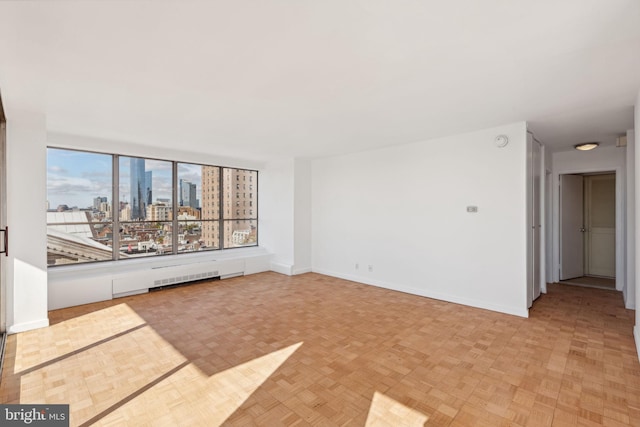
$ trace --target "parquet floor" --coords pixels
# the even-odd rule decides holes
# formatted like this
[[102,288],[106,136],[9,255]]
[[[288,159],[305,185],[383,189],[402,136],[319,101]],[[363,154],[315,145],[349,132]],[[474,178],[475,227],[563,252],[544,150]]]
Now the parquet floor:
[[294,277],[265,273],[204,283],[51,312],[51,327],[9,336],[0,393],[2,403],[69,403],[72,425],[191,426],[309,426],[549,426],[640,425],[640,368],[632,335],[634,312],[624,309],[620,292],[554,285],[534,305],[529,320],[377,288],[311,273]]

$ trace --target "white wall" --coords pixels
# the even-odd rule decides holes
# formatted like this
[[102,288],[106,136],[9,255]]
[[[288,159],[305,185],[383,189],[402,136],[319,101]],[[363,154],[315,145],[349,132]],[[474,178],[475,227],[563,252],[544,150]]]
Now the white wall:
[[626,251],[626,257],[625,261],[626,267],[626,279],[624,289],[624,299],[627,303],[627,308],[635,308],[636,290],[635,249],[636,242],[635,239],[636,234],[635,223],[635,211],[636,207],[635,196],[636,187],[635,186],[635,135],[633,130],[628,130],[627,135],[626,160],[627,185],[626,190],[626,213],[625,217],[626,229],[625,237]]
[[260,172],[259,181],[259,244],[274,254],[271,264],[271,270],[288,275],[293,274],[294,264],[294,159],[286,159],[278,161],[268,162]]
[[273,253],[271,269],[280,273],[290,275],[311,272],[311,161],[307,159],[285,159],[267,163],[261,171],[260,180],[260,237],[260,245]]
[[[553,153],[553,237],[552,242],[553,250],[553,282],[559,281],[559,231],[559,175],[564,174],[614,171],[616,175],[616,289],[622,291],[625,284],[625,278],[626,274],[625,267],[626,249],[624,236],[625,232],[625,217],[626,207],[625,203],[626,171],[626,149],[613,146],[604,146],[591,151],[581,151],[575,150]],[[627,306],[632,305],[632,301],[626,301]]]
[[[526,258],[526,124],[522,122],[510,125],[407,145],[361,153],[314,160],[312,166],[312,241],[313,271],[411,293],[527,317]],[[511,142],[504,148],[495,147],[494,138],[500,134],[507,134]],[[478,206],[478,213],[467,213],[466,206]]]
[[294,265],[293,274],[300,274],[311,271],[312,261],[311,241],[312,213],[312,203],[311,188],[312,186],[311,161],[307,159],[296,159],[294,163]]
[[7,112],[7,225],[9,229],[9,254],[6,265],[6,320],[7,332],[15,333],[48,325],[47,300],[46,225],[46,123],[44,115],[32,113],[15,111]]

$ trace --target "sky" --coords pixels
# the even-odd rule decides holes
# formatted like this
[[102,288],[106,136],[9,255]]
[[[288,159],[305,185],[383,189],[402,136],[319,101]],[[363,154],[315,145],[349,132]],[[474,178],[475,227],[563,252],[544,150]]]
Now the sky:
[[[49,148],[47,153],[47,198],[51,210],[64,203],[70,207],[86,208],[93,206],[93,199],[97,197],[107,197],[109,203],[112,204],[112,156],[104,154]],[[172,199],[171,161],[147,160],[145,162],[145,171],[152,171],[152,194],[154,202],[159,198]],[[181,163],[178,166],[178,178],[187,180],[196,184],[197,198],[201,200],[201,165]],[[119,200],[130,202],[130,183],[129,158],[121,155],[119,163],[120,175]]]

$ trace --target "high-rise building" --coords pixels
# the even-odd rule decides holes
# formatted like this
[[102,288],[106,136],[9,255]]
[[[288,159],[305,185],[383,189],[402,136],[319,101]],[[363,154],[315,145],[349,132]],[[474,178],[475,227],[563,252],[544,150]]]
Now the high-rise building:
[[130,221],[131,219],[131,210],[130,205],[126,204],[121,208],[120,213],[120,218],[119,216],[120,221]]
[[147,205],[151,205],[152,203],[152,171],[145,171],[145,204]]
[[[216,205],[220,189],[218,167],[202,166],[202,219],[222,219],[221,225],[224,231],[224,248],[254,244],[257,238],[256,225],[251,219],[257,217],[257,175],[255,171],[227,168],[222,168],[222,178],[223,204],[222,209]],[[202,237],[206,245],[219,247],[219,226],[210,223],[208,228],[203,220],[203,230]]]
[[146,211],[145,207],[146,195],[145,159],[132,157],[130,160],[130,196],[131,220],[144,220]]
[[97,210],[100,212],[107,214],[108,212],[110,215],[111,210],[111,207],[109,203],[107,202],[105,197],[105,201],[101,202]]
[[[223,211],[224,243],[224,247],[230,247],[241,246],[250,242],[251,230],[251,223],[241,219],[253,217],[248,213],[253,211],[254,205],[257,206],[257,200],[254,200],[253,182],[252,171],[227,168],[223,168],[223,193],[224,207]],[[257,199],[257,190],[255,193]]]
[[102,203],[106,203],[107,201],[107,197],[97,197],[93,199],[93,209],[96,210],[100,210],[100,207]]
[[111,206],[107,203],[105,203],[106,206],[104,210],[103,211],[101,207],[101,212],[103,212],[104,216],[105,219],[110,220],[112,217],[112,211]]
[[179,186],[179,193],[180,201],[179,206],[188,206],[194,208],[194,209],[199,207],[196,193],[196,185],[184,179],[180,179]]
[[[201,238],[206,246],[210,248],[220,248],[220,235],[219,231],[220,207],[219,203],[220,197],[220,178],[219,167],[211,166],[202,166],[201,173],[201,180],[202,200],[201,209],[202,229]],[[205,221],[207,220],[216,220],[214,221]]]

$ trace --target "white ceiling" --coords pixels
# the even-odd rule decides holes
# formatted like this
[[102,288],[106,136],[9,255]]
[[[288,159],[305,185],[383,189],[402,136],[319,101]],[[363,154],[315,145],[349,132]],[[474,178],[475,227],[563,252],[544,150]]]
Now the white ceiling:
[[538,138],[556,150],[568,149],[572,144],[592,139],[611,145],[616,136],[633,127],[633,103],[640,87],[640,0],[338,0],[104,1],[0,1],[0,87],[9,121],[12,109],[44,110],[52,131],[259,160],[277,156],[322,156],[418,141],[524,120],[529,121]]

